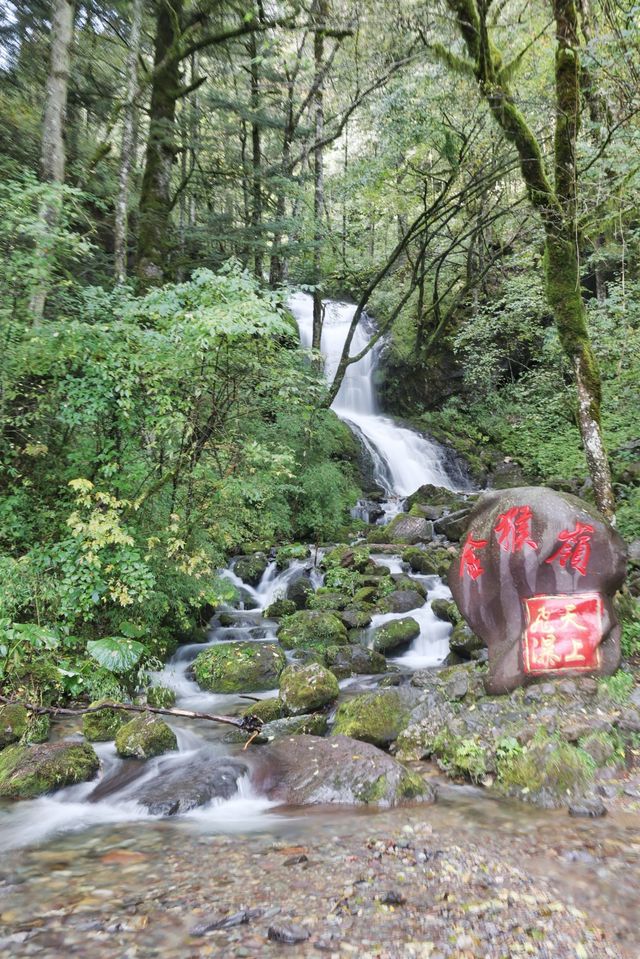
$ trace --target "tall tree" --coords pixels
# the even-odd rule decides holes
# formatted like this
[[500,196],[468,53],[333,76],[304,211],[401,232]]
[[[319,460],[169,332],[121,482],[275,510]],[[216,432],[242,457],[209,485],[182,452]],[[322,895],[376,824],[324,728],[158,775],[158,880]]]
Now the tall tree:
[[123,117],[121,150],[115,215],[114,260],[115,277],[117,282],[122,283],[126,279],[127,261],[128,209],[129,185],[134,149],[134,136],[135,104],[138,86],[138,72],[137,67],[140,45],[143,1],[133,0],[133,5],[126,70],[127,81],[126,98]]
[[321,290],[319,286],[320,278],[322,232],[322,224],[324,209],[324,102],[324,44],[326,25],[329,9],[328,0],[316,0],[314,11],[315,24],[314,41],[314,57],[315,71],[313,103],[315,127],[315,142],[313,150],[314,211],[314,238],[313,267],[315,287],[313,297],[313,322],[312,345],[314,349],[320,350],[324,313]]
[[[47,82],[42,131],[41,172],[42,179],[51,183],[63,185],[65,177],[65,150],[64,131],[70,71],[70,62],[74,15],[74,0],[54,0],[52,11],[50,64]],[[47,295],[50,251],[48,235],[59,219],[59,199],[46,203],[41,211],[42,229],[38,252],[42,264],[40,281],[31,299],[30,307],[34,325],[38,324],[42,318]]]
[[552,181],[545,163],[541,144],[518,106],[509,82],[514,65],[505,63],[490,31],[487,0],[446,0],[454,15],[471,61],[463,66],[474,75],[481,93],[497,122],[518,153],[521,171],[530,202],[541,218],[545,233],[546,291],[562,345],[574,372],[578,398],[578,419],[584,450],[598,505],[605,516],[614,521],[615,505],[610,470],[601,427],[601,385],[598,364],[591,345],[581,287],[577,209],[578,190],[577,139],[581,115],[581,69],[577,11],[574,0],[552,0],[557,42],[555,60],[555,124]]

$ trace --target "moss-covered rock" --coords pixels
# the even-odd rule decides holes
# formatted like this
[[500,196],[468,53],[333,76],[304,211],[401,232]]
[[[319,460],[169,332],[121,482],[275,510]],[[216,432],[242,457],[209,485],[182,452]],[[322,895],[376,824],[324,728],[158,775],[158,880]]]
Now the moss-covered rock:
[[422,594],[416,590],[412,589],[397,589],[383,597],[376,603],[376,611],[382,613],[404,613],[423,606],[426,600]]
[[120,756],[145,760],[178,748],[175,734],[163,720],[150,713],[142,713],[124,725],[117,731],[115,739],[116,750]]
[[215,644],[198,655],[193,663],[193,669],[196,680],[203,689],[223,693],[270,689],[276,687],[280,675],[286,664],[286,657],[277,644],[258,642],[229,642]]
[[390,621],[374,629],[373,638],[373,650],[386,654],[408,644],[420,635],[420,627],[418,622],[410,616]]
[[320,587],[310,598],[308,605],[310,609],[322,611],[340,611],[345,609],[351,601],[351,597],[348,594],[324,587]]
[[449,640],[450,650],[462,658],[466,660],[473,658],[473,654],[480,650],[485,648],[485,644],[482,639],[474,634],[470,628],[464,621],[459,621],[454,627]]
[[286,649],[292,649],[308,646],[344,645],[348,642],[347,631],[342,622],[332,613],[320,611],[302,610],[284,619],[278,631],[277,636],[282,646]]
[[433,537],[433,523],[421,517],[402,513],[396,516],[386,527],[377,527],[367,536],[369,543],[397,543],[409,545],[424,542],[430,542]]
[[455,625],[460,622],[461,616],[454,602],[444,599],[435,599],[431,601],[431,609],[435,616],[442,621]]
[[348,630],[360,630],[365,628],[371,624],[373,612],[373,609],[361,609],[347,608],[337,614],[339,619]]
[[324,555],[321,562],[324,569],[330,570],[338,567],[354,570],[357,572],[363,573],[369,565],[370,560],[368,547],[363,545],[357,546],[349,546],[343,545],[335,548]]
[[550,736],[541,727],[534,738],[522,748],[512,750],[508,756],[498,758],[498,785],[503,792],[540,806],[554,808],[565,804],[570,800],[582,797],[590,788],[593,782],[596,764],[589,753],[566,742],[557,736]]
[[11,799],[30,799],[49,792],[93,778],[99,767],[99,759],[92,747],[86,743],[64,741],[31,746],[11,745],[0,753],[0,798]]
[[286,712],[282,700],[278,697],[272,697],[255,702],[243,712],[243,716],[255,716],[262,720],[265,724],[286,717]]
[[403,561],[409,564],[412,571],[423,575],[432,575],[445,576],[448,572],[453,556],[448,550],[442,547],[434,547],[427,549],[420,549],[416,547],[412,547],[403,551],[402,556]]
[[377,596],[377,581],[375,585],[362,586],[356,591],[353,598],[353,604],[360,604],[365,603],[369,604],[374,602]]
[[398,689],[389,689],[356,696],[346,701],[339,706],[332,731],[332,735],[345,735],[382,747],[386,747],[396,740],[399,734],[407,725],[410,719],[411,705],[409,699]]
[[312,663],[302,666],[293,665],[287,667],[280,676],[280,697],[286,710],[293,715],[298,715],[312,712],[334,701],[339,695],[338,681],[332,672],[317,663]]
[[314,592],[313,586],[309,578],[305,575],[301,575],[288,584],[286,591],[286,599],[294,603],[296,610],[302,610],[306,609]]
[[387,670],[386,658],[380,653],[358,644],[339,647],[327,647],[325,661],[328,667],[338,679],[343,679],[353,675],[367,675],[383,673]]
[[19,741],[26,731],[29,717],[29,713],[24,706],[16,703],[12,703],[0,707],[0,749]]
[[39,744],[47,742],[49,737],[51,727],[51,723],[49,715],[30,712],[27,722],[26,728],[20,740],[21,744]]
[[[114,740],[119,729],[129,721],[129,717],[125,711],[105,708],[96,712],[84,714],[82,722],[82,730],[86,740],[98,742]],[[97,707],[107,700],[103,699],[90,703],[90,707]]]
[[258,585],[268,565],[268,558],[264,552],[259,551],[247,556],[239,556],[234,565],[234,570],[237,576],[244,582],[254,587]]
[[408,591],[417,592],[425,599],[429,590],[418,580],[404,573],[400,574],[395,574],[391,577],[395,585],[395,591]]
[[321,736],[326,734],[328,723],[326,715],[316,713],[299,715],[277,719],[266,724],[260,731],[260,739],[269,742],[286,736],[299,735],[308,735]]
[[152,686],[147,691],[146,697],[148,705],[158,708],[171,708],[175,705],[176,699],[176,695],[174,690],[168,687],[162,686]]
[[276,564],[278,569],[285,569],[291,560],[302,560],[306,559],[309,553],[309,549],[307,545],[303,544],[290,544],[276,549]]
[[452,509],[457,507],[465,503],[465,498],[460,494],[446,488],[435,486],[431,484],[424,484],[406,499],[406,506],[409,510],[415,504],[426,504],[432,506],[442,505]]
[[286,598],[278,598],[264,610],[263,614],[265,618],[279,619],[296,613],[297,607],[294,601]]

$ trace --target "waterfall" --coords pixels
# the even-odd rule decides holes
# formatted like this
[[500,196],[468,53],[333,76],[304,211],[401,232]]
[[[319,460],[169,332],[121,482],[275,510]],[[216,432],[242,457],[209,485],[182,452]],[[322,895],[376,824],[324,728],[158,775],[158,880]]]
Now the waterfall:
[[[411,494],[421,485],[428,484],[454,489],[456,485],[446,470],[441,449],[437,445],[413,430],[400,426],[391,418],[380,413],[375,393],[374,376],[379,359],[379,350],[377,345],[357,363],[349,365],[331,409],[356,433],[371,457],[375,481],[389,497],[403,498]],[[327,300],[325,304],[325,315],[320,349],[325,357],[325,373],[328,383],[333,380],[355,309],[355,305]],[[289,306],[298,324],[302,345],[310,349],[312,340],[313,300],[308,293],[296,293],[289,299]],[[351,346],[351,355],[356,355],[365,347],[373,331],[366,329],[367,319],[363,316],[355,332]]]

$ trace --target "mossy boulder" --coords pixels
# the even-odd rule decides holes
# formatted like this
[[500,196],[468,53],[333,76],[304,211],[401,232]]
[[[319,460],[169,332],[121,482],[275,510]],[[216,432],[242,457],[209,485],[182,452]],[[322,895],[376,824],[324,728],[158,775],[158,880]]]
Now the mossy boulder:
[[565,805],[568,801],[583,797],[592,787],[596,763],[588,752],[563,740],[558,736],[549,736],[544,729],[540,729],[528,744],[504,757],[498,757],[498,787],[505,793],[546,808],[553,808]]
[[370,603],[375,601],[377,594],[377,587],[378,583],[376,581],[376,585],[369,585],[360,587],[355,593],[353,599],[353,604]]
[[174,732],[163,720],[150,713],[143,713],[128,722],[117,731],[115,739],[116,750],[121,757],[125,758],[129,757],[145,760],[172,750],[177,749],[177,740]]
[[255,702],[243,712],[243,716],[255,716],[262,720],[265,724],[286,717],[286,712],[282,700],[278,697],[272,697]]
[[294,601],[286,598],[278,598],[264,610],[263,616],[266,618],[279,619],[291,615],[296,612],[297,607]]
[[348,630],[358,629],[363,629],[370,625],[372,620],[373,610],[348,608],[337,614],[339,619]]
[[368,536],[368,541],[372,543],[397,543],[409,545],[424,542],[430,542],[433,537],[433,523],[421,517],[400,513],[385,527],[377,527]]
[[408,724],[413,703],[399,689],[389,689],[356,696],[342,703],[337,710],[332,735],[344,735],[385,748],[396,740],[399,734]]
[[285,546],[281,547],[276,550],[276,562],[277,568],[281,570],[286,568],[290,561],[295,560],[302,560],[306,559],[309,553],[309,549],[307,545],[303,544],[290,544]]
[[308,603],[309,609],[324,611],[342,611],[350,604],[351,598],[348,594],[339,591],[324,587],[320,587],[310,598]]
[[277,687],[279,677],[286,664],[286,657],[278,645],[264,642],[228,642],[213,645],[198,655],[193,663],[193,671],[197,682],[204,689],[220,693],[228,693],[254,690],[258,691]]
[[292,602],[297,610],[305,610],[314,592],[313,586],[309,578],[305,575],[301,575],[288,584],[285,597]]
[[409,591],[418,592],[422,597],[426,598],[428,593],[427,589],[423,583],[405,573],[393,574],[391,578],[394,582],[396,591]]
[[38,714],[31,712],[28,717],[26,729],[21,738],[20,742],[23,744],[39,744],[47,742],[50,733],[51,723],[49,715],[43,714]]
[[22,705],[15,703],[11,703],[0,707],[0,749],[19,741],[26,731],[29,718],[29,714],[26,708]]
[[451,513],[438,519],[434,524],[434,529],[436,533],[445,537],[451,541],[459,542],[465,535],[467,530],[471,509],[469,506]]
[[[84,714],[82,722],[82,730],[86,740],[98,742],[114,740],[119,729],[129,721],[129,717],[125,711],[105,708],[98,711]],[[90,703],[90,707],[96,707],[107,701],[103,699]]]
[[385,596],[376,603],[376,611],[383,613],[404,613],[423,606],[426,600],[422,594],[416,590],[410,589],[397,589]]
[[9,799],[30,799],[55,790],[92,779],[99,769],[99,759],[92,747],[86,743],[64,741],[37,745],[11,745],[0,753],[0,798]]
[[432,506],[444,506],[452,508],[464,503],[465,499],[460,494],[446,488],[435,486],[431,484],[424,484],[408,497],[405,504],[407,509],[411,509],[416,504],[426,504]]
[[423,550],[416,547],[412,547],[403,551],[402,556],[403,561],[407,563],[413,572],[424,575],[437,575],[443,577],[447,574],[452,562],[453,556],[448,550],[442,547],[431,548]]
[[338,681],[332,672],[316,662],[301,666],[293,665],[286,668],[280,676],[280,697],[287,712],[293,715],[298,715],[312,712],[334,701],[339,695]]
[[380,653],[358,644],[339,647],[327,647],[325,661],[329,669],[339,680],[355,675],[371,675],[385,672],[387,668],[385,657]]
[[449,640],[450,651],[466,660],[474,658],[474,654],[480,650],[485,648],[485,644],[481,638],[475,635],[468,625],[463,621],[458,621],[454,627]]
[[254,587],[258,585],[268,565],[268,558],[264,552],[259,551],[247,556],[240,556],[236,561],[234,567],[234,571],[239,578],[244,582]]
[[288,736],[307,735],[321,736],[326,733],[328,724],[327,717],[321,713],[299,715],[277,719],[266,724],[260,731],[260,739],[268,742]]
[[284,619],[277,633],[278,638],[282,646],[286,649],[293,649],[301,647],[316,646],[343,645],[348,642],[347,631],[342,622],[331,612],[322,611],[302,610]]
[[454,602],[440,598],[431,601],[431,609],[435,616],[442,621],[447,622],[454,626],[460,621],[461,617],[457,607]]
[[420,634],[420,624],[410,616],[390,621],[375,628],[373,636],[373,649],[378,652],[387,653],[407,645]]
[[343,545],[334,548],[323,556],[321,563],[324,569],[329,570],[334,569],[339,567],[356,571],[357,572],[364,573],[370,563],[369,548],[363,545],[357,546],[349,546]]
[[168,687],[162,686],[152,686],[147,691],[146,697],[148,705],[158,708],[171,708],[175,705],[176,699],[176,695],[174,690]]

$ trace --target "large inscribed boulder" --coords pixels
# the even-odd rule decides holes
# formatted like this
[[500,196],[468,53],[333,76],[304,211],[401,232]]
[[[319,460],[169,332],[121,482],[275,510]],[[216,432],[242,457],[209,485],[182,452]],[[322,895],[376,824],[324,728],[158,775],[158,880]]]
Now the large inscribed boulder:
[[603,675],[614,673],[620,662],[620,630],[612,605],[613,596],[624,580],[627,554],[622,539],[594,508],[574,496],[538,487],[522,487],[504,491],[489,491],[482,496],[472,512],[460,554],[449,571],[449,584],[457,605],[474,632],[486,642],[489,652],[488,693],[503,693],[545,676],[588,674]]

